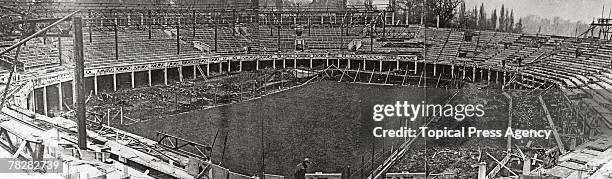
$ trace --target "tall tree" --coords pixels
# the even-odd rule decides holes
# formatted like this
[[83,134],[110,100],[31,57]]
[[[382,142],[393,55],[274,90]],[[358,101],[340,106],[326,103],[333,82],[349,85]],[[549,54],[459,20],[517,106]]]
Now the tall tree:
[[505,8],[503,4],[502,4],[500,12],[499,23],[499,30],[501,31],[505,31],[506,29],[506,19]]
[[465,10],[466,12],[465,2],[462,2],[461,5],[460,9],[459,26],[463,28],[466,28],[467,27],[466,23],[467,23],[466,13]]
[[523,31],[523,26],[522,19],[519,19],[519,20],[515,27],[515,32],[518,33],[522,33]]
[[506,9],[505,14],[504,28],[506,32],[507,32],[511,31],[509,30],[511,25],[510,20],[510,16],[509,9]]
[[460,4],[463,0],[427,0],[428,15],[427,18],[430,19],[429,23],[435,24],[436,22],[436,16],[439,17],[440,21],[440,26],[442,27],[446,27],[450,26],[450,23],[456,16],[455,12],[457,12],[456,9]]
[[509,32],[514,32],[514,14],[512,9],[510,15],[509,19],[509,23],[507,24],[509,24],[508,29]]
[[493,30],[497,30],[496,26],[497,24],[497,13],[496,9],[494,9],[491,16],[490,23],[490,29]]
[[480,28],[481,29],[483,30],[487,28],[487,19],[484,7],[484,3],[482,3],[480,7],[479,26]]
[[477,29],[479,25],[479,20],[478,16],[479,18],[477,7],[476,5],[473,10],[473,15],[474,23],[472,27],[470,28]]

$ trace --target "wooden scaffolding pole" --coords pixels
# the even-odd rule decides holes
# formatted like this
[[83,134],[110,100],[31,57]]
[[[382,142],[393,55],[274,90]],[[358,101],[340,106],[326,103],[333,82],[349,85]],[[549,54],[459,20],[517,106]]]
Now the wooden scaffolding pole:
[[82,17],[73,17],[74,37],[74,53],[75,67],[74,76],[76,100],[76,111],[75,116],[77,120],[78,130],[78,147],[82,150],[87,148],[86,139],[87,138],[86,133],[85,99],[84,74],[84,61],[83,48],[82,25]]

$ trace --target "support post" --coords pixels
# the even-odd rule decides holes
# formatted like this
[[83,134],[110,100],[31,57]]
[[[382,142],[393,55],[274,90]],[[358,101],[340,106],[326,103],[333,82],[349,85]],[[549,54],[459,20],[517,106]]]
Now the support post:
[[473,72],[472,77],[473,77],[472,80],[474,83],[476,81],[475,76],[476,78],[476,70],[477,66],[473,66],[472,69]]
[[478,69],[478,70],[480,73],[480,81],[483,81],[484,79],[484,73],[483,69]]
[[193,68],[193,75],[192,73],[193,77],[193,80],[196,80],[197,78],[197,65],[194,65]]
[[437,62],[434,62],[433,65],[433,76],[436,76],[437,70]]
[[417,66],[418,68],[417,58],[415,58],[414,65],[414,72],[415,76],[417,73]]
[[310,66],[309,64],[311,70],[313,67],[313,60],[314,59],[310,58],[310,63],[309,61]]
[[119,60],[118,43],[118,31],[117,27],[118,29],[117,19],[115,19],[114,28],[115,42],[114,46],[115,44],[115,60]]
[[43,108],[44,112],[43,112],[45,116],[48,116],[48,106],[47,101],[48,103],[47,96],[47,88],[45,85],[43,88]]
[[231,73],[231,60],[228,60],[228,74]]
[[94,74],[94,94],[97,95],[98,95],[98,83],[97,80],[98,82],[97,78],[97,74]]
[[495,73],[496,77],[496,82],[495,80],[496,84],[499,80],[499,71],[496,71]]
[[217,43],[218,39],[218,34],[217,36],[218,32],[218,28],[217,30],[218,27],[217,26],[219,25],[215,25],[214,34],[214,49],[216,53],[218,51],[217,47],[218,49],[218,41]]
[[151,75],[152,72],[149,68],[148,73],[148,83],[149,87],[152,86],[152,79],[151,77],[152,73]]
[[59,105],[58,107],[61,112],[63,109],[63,99],[62,86],[62,82],[60,81],[58,85],[58,97]]
[[506,84],[506,71],[504,69],[503,76],[502,74],[503,78],[502,84],[504,84],[501,86],[505,86]]
[[396,61],[396,70],[400,70],[400,61],[398,58]]
[[28,95],[28,99],[29,107],[28,109],[32,111],[36,111],[36,105],[35,100],[36,102],[35,98],[34,91],[33,89],[32,92]]
[[[197,19],[196,12],[194,9],[193,13],[193,17],[192,30],[192,36],[195,37],[196,35],[196,29]],[[195,71],[195,68],[194,69]]]
[[176,27],[177,28],[176,39],[177,55],[180,54],[180,18],[179,20]]
[[61,37],[58,37],[58,47],[59,57],[59,61],[60,65],[61,65],[65,64],[63,63],[62,52],[62,44]]
[[462,79],[464,79],[465,81],[466,75],[466,64],[464,64],[463,67],[463,75]]
[[76,100],[76,107],[75,116],[77,120],[78,132],[78,147],[82,150],[87,149],[86,138],[86,131],[85,102],[85,94],[84,71],[84,61],[83,48],[82,25],[82,17],[73,17],[74,37],[74,56],[75,66],[74,77]]
[[167,74],[168,70],[167,68],[168,67],[164,68],[164,84],[167,85],[168,85],[168,72]]
[[113,73],[113,91],[117,91],[117,74],[115,73]]
[[523,162],[523,167],[522,174],[525,175],[529,175],[531,172],[531,158],[529,156],[525,156],[527,157],[524,157]]
[[147,28],[148,32],[148,39],[151,39],[152,35],[152,28],[153,20],[151,16],[151,12],[149,9],[148,16],[149,16],[148,29]]
[[384,9],[382,13],[383,15],[382,22],[383,20],[382,27],[382,35],[383,39],[385,37],[386,27],[386,12]]
[[135,79],[134,75],[135,77],[135,73],[133,70],[131,73],[131,87],[132,89],[135,88],[135,82],[134,77]]
[[243,62],[241,59],[239,62],[239,72],[242,72],[243,70]]
[[[89,43],[92,43],[92,29],[91,28],[93,27],[89,26],[88,28],[89,34],[88,33],[89,39]],[[91,17],[92,17],[91,12],[90,10],[89,15]]]
[[478,164],[479,168],[478,169],[478,179],[487,179],[486,172],[487,171],[486,167],[486,165],[487,167],[486,162],[482,162]]
[[372,21],[370,24],[370,51],[373,52],[374,40],[373,42],[374,34],[374,27]]
[[491,76],[491,69],[489,66],[487,80],[487,84],[490,84]]
[[454,71],[455,67],[454,63],[453,65],[452,63],[451,70],[451,78],[454,79],[455,77]]

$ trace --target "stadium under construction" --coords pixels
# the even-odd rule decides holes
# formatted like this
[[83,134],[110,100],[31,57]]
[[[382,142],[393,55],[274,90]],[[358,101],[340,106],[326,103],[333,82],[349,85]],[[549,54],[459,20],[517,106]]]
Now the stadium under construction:
[[[25,161],[62,161],[61,173],[39,168],[0,174],[5,178],[294,178],[295,166],[307,157],[314,163],[304,176],[310,179],[390,178],[606,178],[612,176],[612,64],[611,19],[601,18],[593,22],[588,30],[573,37],[480,30],[431,27],[420,22],[411,22],[397,16],[398,7],[395,3],[348,5],[346,1],[314,1],[310,4],[282,6],[282,1],[221,1],[213,3],[153,3],[0,1],[0,10],[3,29],[0,33],[0,78],[3,95],[0,124],[0,157]],[[453,104],[483,103],[484,118],[469,117],[458,121],[442,116],[420,117],[416,120],[398,120],[372,121],[372,105],[406,100],[418,103]],[[509,128],[552,131],[549,138],[514,137],[447,139],[416,136],[412,137],[374,138],[371,131],[377,126],[394,130],[426,126],[433,129],[490,128],[505,130]]]

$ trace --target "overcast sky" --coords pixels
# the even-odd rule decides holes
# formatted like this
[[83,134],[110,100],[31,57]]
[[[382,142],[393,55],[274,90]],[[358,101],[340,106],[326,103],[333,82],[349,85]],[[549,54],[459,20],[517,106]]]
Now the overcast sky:
[[612,0],[466,0],[466,9],[473,9],[475,5],[479,6],[483,2],[486,10],[488,8],[490,15],[490,10],[494,8],[500,9],[501,5],[504,4],[506,8],[514,9],[515,17],[523,17],[529,15],[536,15],[547,18],[558,16],[564,19],[575,21],[591,22],[593,17],[601,17],[604,4],[605,6],[605,11],[604,16],[607,17],[612,7]]
[[[612,8],[612,0],[466,0],[466,9],[473,9],[477,4],[478,8],[482,2],[485,6],[489,15],[493,8],[499,9],[503,3],[505,6],[514,9],[515,17],[522,17],[530,15],[537,15],[542,17],[551,18],[558,16],[564,19],[575,21],[591,22],[593,17],[601,17],[603,6],[605,4],[605,17],[608,16],[610,8]],[[376,4],[388,3],[388,0],[372,0]]]

